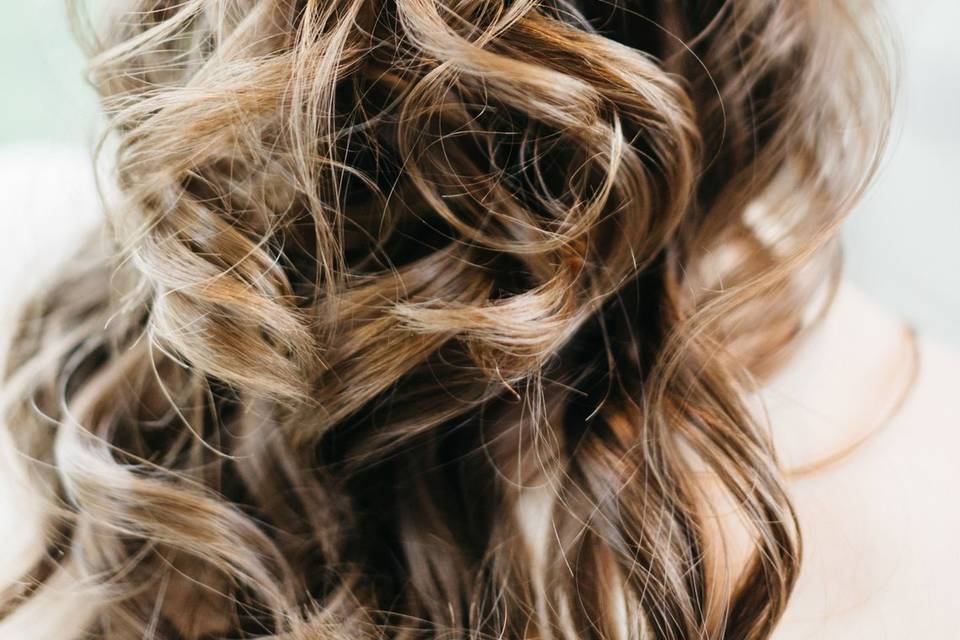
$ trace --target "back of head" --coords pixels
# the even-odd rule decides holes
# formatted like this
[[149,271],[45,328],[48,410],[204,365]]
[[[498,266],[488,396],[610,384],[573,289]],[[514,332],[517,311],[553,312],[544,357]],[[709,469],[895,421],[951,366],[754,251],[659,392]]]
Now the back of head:
[[[646,1],[476,0],[124,0],[91,35],[94,78],[110,123],[106,138],[117,195],[108,203],[107,242],[93,242],[24,313],[7,372],[5,419],[20,450],[34,462],[38,498],[49,504],[46,554],[20,586],[0,595],[0,615],[14,615],[61,574],[96,591],[86,638],[121,638],[721,638],[768,638],[787,601],[800,561],[799,535],[770,439],[744,406],[744,396],[787,358],[809,324],[811,303],[828,298],[838,265],[834,230],[866,183],[883,139],[887,90],[868,6],[841,0]],[[723,552],[708,524],[718,491],[737,507],[753,545],[735,576],[722,576]]]

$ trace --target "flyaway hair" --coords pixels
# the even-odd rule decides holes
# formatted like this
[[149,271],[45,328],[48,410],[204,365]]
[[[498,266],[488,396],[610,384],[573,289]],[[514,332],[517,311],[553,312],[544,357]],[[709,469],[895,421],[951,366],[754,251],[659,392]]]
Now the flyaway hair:
[[[24,310],[5,369],[3,420],[28,467],[44,520],[45,551],[23,578],[0,593],[0,622],[26,615],[42,594],[71,585],[87,594],[76,637],[106,640],[248,638],[296,640],[758,640],[770,636],[788,600],[801,560],[800,534],[768,430],[745,398],[783,364],[829,302],[840,264],[836,230],[872,175],[886,134],[890,94],[880,21],[867,2],[847,0],[117,0],[85,30],[106,118],[105,222],[100,230]],[[718,508],[735,510],[748,544],[738,556],[717,523]]]

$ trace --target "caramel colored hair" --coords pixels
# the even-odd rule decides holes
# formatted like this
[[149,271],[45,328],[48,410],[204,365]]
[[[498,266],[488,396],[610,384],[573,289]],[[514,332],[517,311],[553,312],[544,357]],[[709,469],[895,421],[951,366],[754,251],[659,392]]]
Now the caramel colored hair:
[[[827,301],[839,267],[835,228],[863,189],[883,142],[889,99],[876,18],[867,3],[850,0],[624,0],[118,0],[91,36],[93,78],[109,121],[104,230],[25,309],[6,365],[4,420],[32,472],[47,551],[17,584],[0,593],[0,616],[15,616],[56,582],[90,590],[82,638],[274,638],[306,640],[444,639],[757,639],[769,637],[787,603],[802,558],[799,531],[768,430],[747,404],[748,395],[785,361]],[[716,513],[721,503],[735,510],[750,544],[732,566]]]

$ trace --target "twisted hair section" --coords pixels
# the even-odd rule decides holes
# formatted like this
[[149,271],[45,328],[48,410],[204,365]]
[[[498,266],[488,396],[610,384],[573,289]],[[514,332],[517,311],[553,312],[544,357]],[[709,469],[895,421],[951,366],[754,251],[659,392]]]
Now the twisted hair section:
[[[838,269],[835,229],[867,183],[884,139],[888,89],[873,11],[861,2],[794,0],[571,2],[556,0],[122,0],[91,33],[92,75],[107,114],[112,197],[102,233],[25,310],[6,367],[4,419],[46,505],[45,551],[22,581],[0,593],[0,620],[23,616],[61,575],[90,592],[83,638],[472,639],[769,638],[787,602],[802,557],[799,532],[771,441],[744,398],[784,362],[811,324],[808,308],[830,290]],[[733,505],[750,544],[733,562],[715,523],[720,503]]]

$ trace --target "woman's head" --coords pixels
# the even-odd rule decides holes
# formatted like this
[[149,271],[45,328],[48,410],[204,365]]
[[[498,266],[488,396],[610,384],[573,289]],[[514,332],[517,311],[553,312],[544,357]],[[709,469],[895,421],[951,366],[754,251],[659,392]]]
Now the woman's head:
[[[14,393],[6,415],[19,447],[35,460],[49,509],[49,556],[37,562],[31,589],[6,592],[4,608],[14,612],[64,566],[99,588],[93,637],[516,638],[766,638],[782,610],[799,566],[799,538],[771,443],[744,406],[743,395],[785,358],[809,322],[810,302],[828,289],[837,266],[833,232],[868,178],[883,138],[887,93],[869,7],[849,2],[734,0],[706,3],[380,0],[143,0],[118,3],[93,35],[93,77],[109,119],[110,183],[107,253],[69,270],[25,314],[7,371]],[[722,546],[710,539],[711,498],[719,492],[735,504],[755,545],[734,579],[718,577]]]

